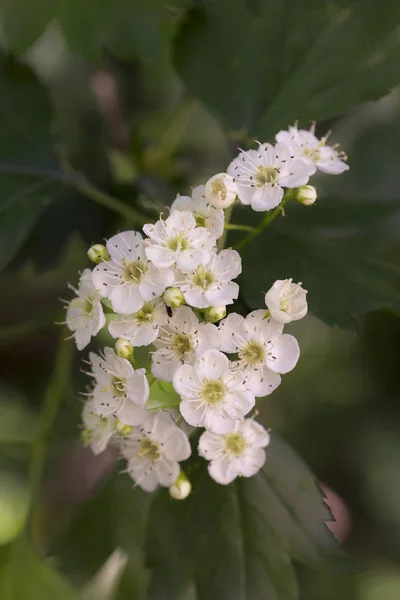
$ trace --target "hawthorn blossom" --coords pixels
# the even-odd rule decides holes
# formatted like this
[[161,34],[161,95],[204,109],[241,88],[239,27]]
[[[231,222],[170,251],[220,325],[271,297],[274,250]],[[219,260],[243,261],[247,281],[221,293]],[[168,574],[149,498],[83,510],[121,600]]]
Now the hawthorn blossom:
[[235,178],[238,186],[238,196],[243,205],[251,205],[255,211],[267,211],[279,205],[284,195],[283,187],[298,187],[306,184],[309,178],[309,167],[302,159],[294,157],[293,152],[287,144],[279,143],[274,146],[268,143],[260,144],[257,150],[251,149],[247,152],[243,151],[231,163],[228,168],[228,173]]
[[228,353],[238,353],[238,359],[233,365],[246,381],[247,388],[257,397],[265,396],[273,392],[279,385],[281,381],[280,375],[291,371],[295,366],[299,357],[299,348],[297,340],[293,336],[286,334],[282,334],[283,325],[270,318],[265,318],[265,310],[255,310],[245,317],[232,312],[227,318],[220,322],[219,328],[221,333],[221,350]]
[[216,208],[225,209],[232,205],[235,201],[238,193],[238,186],[234,179],[230,174],[224,173],[218,173],[209,179],[206,184],[204,192],[207,200],[209,202]]
[[228,249],[212,255],[209,262],[205,265],[201,264],[191,272],[181,275],[175,283],[181,290],[187,303],[196,308],[207,308],[211,306],[223,306],[233,303],[234,299],[237,299],[239,292],[239,288],[238,284],[232,281],[241,273],[242,267],[240,255],[234,250]]
[[174,373],[179,366],[185,363],[193,364],[199,354],[210,348],[214,348],[219,347],[219,332],[217,327],[210,323],[199,323],[198,319],[192,309],[186,306],[180,306],[167,320],[164,326],[160,327],[160,336],[154,340],[154,344],[157,349],[152,355],[152,372],[154,376],[164,381],[172,381]]
[[159,328],[166,323],[168,317],[165,306],[160,300],[150,302],[146,302],[139,311],[128,315],[119,315],[110,321],[109,326],[109,332],[115,338],[122,338],[128,341],[134,346],[146,346],[154,342],[159,333]]
[[208,350],[198,358],[193,366],[186,364],[181,366],[176,370],[173,380],[173,385],[177,393],[181,396],[180,411],[185,420],[191,425],[197,427],[204,427],[217,434],[226,434],[234,429],[236,421],[244,417],[253,407],[255,403],[254,395],[248,390],[242,376],[237,370],[233,370],[229,359],[221,352],[217,350]]
[[96,404],[93,399],[89,399],[84,405],[82,413],[82,419],[84,427],[82,434],[82,440],[85,445],[89,446],[94,454],[97,455],[104,451],[115,432],[116,420],[115,416],[102,416],[95,410],[97,409]]
[[226,485],[230,483],[238,476],[249,477],[255,475],[264,464],[266,459],[266,454],[264,448],[270,443],[270,434],[258,423],[251,418],[241,421],[237,421],[234,428],[230,433],[223,435],[218,435],[209,431],[204,432],[199,439],[198,450],[199,455],[210,461],[208,471],[211,477],[219,484]]
[[273,319],[279,323],[284,324],[288,323],[292,321],[302,319],[307,313],[308,308],[306,296],[308,291],[302,288],[300,283],[298,284],[292,283],[292,279],[277,280],[265,295],[265,302]]
[[171,207],[171,213],[177,210],[192,212],[195,218],[197,227],[203,227],[207,229],[215,239],[219,239],[222,235],[224,231],[224,224],[225,218],[223,208],[216,208],[205,198],[205,186],[200,185],[192,189],[192,197],[178,195]]
[[183,272],[191,271],[201,264],[206,264],[210,258],[210,252],[215,244],[215,239],[205,227],[196,227],[196,220],[192,212],[180,210],[175,210],[165,221],[160,218],[157,223],[144,225],[143,230],[148,237],[145,250],[147,258],[152,262],[155,267],[162,269],[176,265]]
[[91,337],[96,335],[105,324],[106,321],[101,302],[101,296],[94,286],[92,280],[92,271],[89,269],[85,269],[80,278],[78,290],[70,285],[70,287],[76,294],[76,298],[72,299],[68,304],[66,318],[66,324],[69,330],[73,332],[73,336],[78,350],[82,350],[89,344]]
[[292,149],[294,154],[305,162],[308,167],[310,176],[314,174],[318,169],[324,173],[333,174],[340,174],[349,169],[349,167],[345,161],[347,158],[345,153],[337,151],[336,146],[330,146],[326,145],[329,134],[319,139],[315,135],[315,122],[309,130],[298,129],[297,124],[289,127],[288,131],[284,130],[280,131],[276,136],[277,142],[288,144]]
[[190,458],[191,450],[187,435],[174,423],[172,417],[164,411],[158,411],[154,413],[148,412],[140,427],[134,427],[131,433],[122,439],[121,446],[122,455],[127,459],[127,471],[137,484],[146,491],[153,492],[159,485],[170,488],[176,481],[180,473],[179,462]]
[[118,356],[112,348],[105,347],[103,354],[98,355],[93,353],[89,355],[92,371],[88,374],[93,377],[95,384],[92,393],[96,413],[103,417],[114,416],[125,425],[138,425],[147,416],[145,405],[149,396],[149,386],[145,374],[145,369],[139,369],[135,370],[128,360]]
[[111,260],[100,263],[93,269],[93,281],[94,285],[101,295],[110,299],[114,311],[119,314],[131,314],[140,310],[144,304],[161,296],[172,280],[173,274],[169,269],[157,269],[146,257],[143,239],[140,233],[132,231],[128,231],[117,234],[108,240],[107,247]]

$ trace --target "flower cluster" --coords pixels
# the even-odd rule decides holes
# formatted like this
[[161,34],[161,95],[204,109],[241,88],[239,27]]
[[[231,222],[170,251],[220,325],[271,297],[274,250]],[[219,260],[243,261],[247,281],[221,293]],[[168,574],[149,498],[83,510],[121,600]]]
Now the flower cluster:
[[[296,126],[277,133],[275,145],[260,144],[257,150],[241,151],[225,172],[214,175],[205,185],[194,188],[191,196],[177,196],[168,213],[153,224],[145,224],[142,233],[131,231],[119,233],[108,240],[105,246],[98,244],[90,248],[88,255],[97,266],[83,271],[75,297],[68,305],[66,322],[80,351],[107,325],[109,338],[115,338],[114,347],[106,346],[100,354],[90,353],[88,375],[93,379],[83,409],[83,440],[97,455],[111,444],[127,462],[127,471],[138,485],[149,492],[164,485],[174,498],[185,498],[190,491],[190,484],[180,465],[192,454],[188,436],[196,428],[204,429],[198,440],[198,453],[208,461],[209,474],[218,483],[226,485],[239,476],[251,477],[263,466],[270,438],[268,432],[254,420],[256,400],[272,393],[281,384],[281,377],[295,367],[299,357],[299,345],[293,336],[284,332],[284,325],[307,315],[306,291],[290,279],[276,281],[265,295],[265,306],[244,316],[227,310],[238,297],[239,287],[236,281],[242,270],[241,256],[236,250],[219,248],[227,223],[225,210],[237,201],[258,211],[267,211],[279,205],[287,193],[307,206],[316,200],[315,188],[306,184],[316,170],[337,174],[348,169],[344,155],[315,137],[313,126],[310,131],[299,130]],[[153,410],[151,401],[152,388],[161,382],[167,387],[179,410],[171,410],[173,402]],[[139,365],[134,350],[145,346],[148,360]]]

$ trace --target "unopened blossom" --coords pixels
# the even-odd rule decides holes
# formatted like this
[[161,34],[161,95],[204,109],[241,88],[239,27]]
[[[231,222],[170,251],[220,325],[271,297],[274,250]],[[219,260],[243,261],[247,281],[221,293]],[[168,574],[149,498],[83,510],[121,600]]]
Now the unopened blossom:
[[89,446],[94,454],[100,454],[105,450],[115,432],[116,418],[112,415],[106,416],[102,416],[96,411],[97,409],[96,404],[93,399],[89,399],[84,405],[82,413],[82,419],[84,427],[82,434],[82,440],[85,445]]
[[132,231],[128,231],[118,234],[109,239],[107,243],[107,249],[111,257],[110,261],[102,262],[93,269],[93,283],[102,296],[109,298],[114,311],[119,314],[131,314],[140,310],[144,304],[161,296],[172,280],[173,274],[169,269],[157,269],[146,257],[143,239],[140,233]]
[[170,488],[176,481],[180,473],[179,462],[188,459],[191,453],[190,443],[186,435],[173,421],[172,417],[164,411],[148,412],[146,418],[139,427],[134,427],[131,433],[122,440],[121,447],[122,454],[127,460],[127,471],[137,484],[146,491],[153,492],[159,485]]
[[291,278],[284,280],[277,280],[265,295],[265,302],[267,307],[270,312],[272,318],[279,323],[284,324],[288,323],[292,321],[302,319],[307,313],[308,308],[306,296],[308,292],[299,284],[293,283]]
[[198,358],[193,366],[186,364],[179,367],[175,373],[173,380],[174,388],[181,397],[180,411],[185,420],[192,426],[203,427],[217,434],[224,434],[233,430],[237,419],[243,418],[253,407],[255,403],[254,395],[248,390],[242,376],[237,370],[233,370],[230,361],[223,353],[216,350],[208,350]]
[[222,235],[224,231],[224,224],[225,216],[222,208],[216,208],[205,198],[205,186],[200,185],[192,189],[192,197],[178,195],[171,207],[171,213],[177,210],[192,212],[195,218],[197,226],[206,228],[215,239],[219,239]]
[[199,439],[198,451],[200,455],[210,462],[208,469],[210,476],[219,484],[226,485],[230,483],[238,476],[249,477],[255,475],[264,464],[266,459],[266,453],[264,449],[270,442],[269,433],[258,423],[251,418],[241,421],[237,421],[233,430],[226,435],[218,435],[208,431],[204,432]]
[[288,131],[284,130],[280,131],[276,136],[277,142],[287,143],[291,148],[294,154],[305,162],[309,170],[309,175],[314,174],[318,169],[324,173],[333,174],[340,174],[349,169],[349,167],[345,161],[347,158],[343,152],[338,152],[335,146],[328,146],[326,142],[329,136],[325,136],[319,139],[315,136],[315,124],[313,124],[309,130],[298,129],[297,125],[289,127]]
[[265,318],[265,310],[257,310],[250,313],[245,317],[235,313],[230,314],[227,318],[220,322],[219,328],[221,333],[221,350],[228,353],[238,353],[238,359],[234,364],[236,369],[241,373],[249,390],[257,397],[265,396],[273,392],[279,385],[281,381],[280,375],[291,371],[297,363],[299,356],[299,346],[297,341],[292,335],[282,334],[283,325],[270,318]]
[[96,412],[102,417],[114,416],[125,425],[137,425],[147,416],[145,405],[149,396],[149,388],[144,369],[135,370],[128,360],[118,356],[112,348],[106,347],[101,355],[90,353],[89,357],[92,370],[88,373],[93,377],[95,383],[92,395]]
[[238,187],[234,178],[231,174],[225,173],[218,173],[209,179],[206,184],[204,191],[207,201],[216,208],[225,209],[229,207],[234,203],[238,193]]
[[78,290],[71,286],[70,287],[76,294],[76,298],[70,301],[67,308],[66,323],[69,330],[73,332],[73,336],[78,350],[82,350],[89,344],[91,337],[96,335],[105,324],[106,321],[101,302],[101,296],[93,284],[92,279],[92,271],[89,269],[85,269],[80,278]]
[[234,250],[227,249],[217,253],[212,254],[210,261],[205,265],[201,264],[193,271],[176,277],[179,279],[176,283],[180,288],[187,303],[196,308],[207,308],[213,306],[224,306],[232,303],[238,297],[239,291],[238,283],[231,281],[241,274],[242,267],[240,255]]
[[165,324],[168,317],[165,306],[160,300],[150,302],[146,302],[139,311],[131,314],[123,315],[118,315],[109,322],[109,332],[115,338],[122,338],[128,341],[135,347],[149,345],[156,339],[159,333],[159,328]]
[[279,205],[284,195],[284,188],[297,187],[306,184],[309,178],[309,168],[303,160],[294,156],[291,148],[287,144],[281,143],[274,145],[267,143],[261,144],[257,150],[251,149],[247,152],[243,151],[231,163],[228,168],[228,172],[236,179],[238,187],[238,196],[242,204],[249,205],[256,211],[267,211]]
[[205,227],[197,227],[195,217],[191,211],[175,210],[166,220],[160,219],[154,224],[147,224],[142,229],[148,237],[145,250],[147,258],[159,269],[176,266],[182,271],[186,272],[196,268],[201,264],[207,263],[210,258],[210,253],[215,245],[215,239]]
[[198,356],[208,348],[219,348],[220,335],[217,327],[210,323],[199,323],[198,319],[190,307],[180,306],[160,329],[160,335],[153,341],[157,350],[152,355],[152,372],[154,376],[164,381],[171,381],[176,370],[179,366],[185,363],[193,364]]

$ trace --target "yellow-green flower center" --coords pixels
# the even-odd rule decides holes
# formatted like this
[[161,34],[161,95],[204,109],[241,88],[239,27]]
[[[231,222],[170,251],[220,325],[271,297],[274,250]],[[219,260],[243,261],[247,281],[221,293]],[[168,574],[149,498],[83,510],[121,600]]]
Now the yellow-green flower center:
[[93,307],[93,303],[91,298],[87,297],[84,299],[83,310],[87,315],[90,315],[92,313]]
[[208,270],[205,267],[201,266],[197,268],[197,269],[193,278],[193,284],[205,290],[206,290],[214,283],[215,279],[213,273]]
[[113,395],[117,397],[122,397],[125,393],[125,380],[122,379],[117,377],[113,377],[112,380]]
[[171,348],[178,357],[183,359],[194,352],[194,347],[191,339],[188,335],[180,333],[182,334],[176,334],[173,338]]
[[154,307],[152,303],[145,303],[142,308],[142,309],[137,312],[134,314],[134,318],[138,325],[140,325],[152,322],[154,317]]
[[151,461],[155,461],[161,458],[162,454],[160,450],[160,444],[148,438],[142,439],[140,450],[137,455],[139,457],[145,457]]
[[196,222],[196,226],[201,227],[206,227],[206,219],[205,215],[198,213],[194,213],[194,215]]
[[138,260],[129,263],[125,261],[123,261],[124,266],[123,275],[124,280],[128,283],[134,283],[139,284],[144,274],[147,272],[148,268],[146,264],[142,261]]
[[278,172],[275,168],[271,167],[265,167],[259,166],[258,171],[255,176],[255,180],[258,186],[262,188],[265,184],[269,185],[273,185],[278,183]]
[[189,242],[182,232],[177,236],[169,239],[167,243],[167,246],[170,250],[175,251],[179,250],[182,251],[189,249],[191,247]]
[[240,350],[239,354],[239,358],[249,365],[255,365],[262,362],[265,358],[265,354],[264,347],[259,343],[255,341],[250,341]]
[[244,449],[246,444],[244,439],[242,435],[238,433],[233,433],[225,436],[225,449],[236,456],[238,456],[242,453]]
[[201,396],[203,400],[207,403],[212,404],[216,404],[224,399],[226,390],[225,386],[223,382],[219,380],[211,380],[206,382],[203,386],[201,390]]
[[304,154],[313,161],[317,163],[320,159],[320,153],[318,149],[314,149],[307,146],[303,149]]
[[220,197],[222,200],[226,200],[227,192],[227,188],[222,178],[218,178],[213,181],[211,185],[211,190],[213,195],[216,196]]

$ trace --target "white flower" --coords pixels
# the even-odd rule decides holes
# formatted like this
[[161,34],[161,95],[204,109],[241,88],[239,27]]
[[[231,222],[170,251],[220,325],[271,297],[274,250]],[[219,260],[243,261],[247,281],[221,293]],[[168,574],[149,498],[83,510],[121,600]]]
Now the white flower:
[[273,392],[279,385],[281,381],[280,375],[291,371],[295,366],[299,357],[299,348],[297,340],[293,336],[286,334],[282,335],[283,325],[278,323],[271,318],[265,318],[265,310],[257,310],[250,313],[245,318],[235,313],[231,314],[219,324],[221,335],[221,350],[228,353],[238,353],[238,359],[235,364],[235,368],[241,373],[249,390],[257,397],[265,396]]
[[265,295],[265,302],[273,319],[279,323],[284,324],[303,318],[307,313],[308,307],[306,297],[307,291],[302,288],[300,283],[298,284],[292,283],[292,279],[277,280]]
[[92,271],[89,269],[85,269],[80,278],[78,289],[71,287],[78,296],[69,302],[66,317],[66,323],[69,330],[73,332],[77,348],[81,350],[89,344],[91,337],[96,335],[105,324],[106,320],[101,303],[101,298],[93,284],[92,279]]
[[288,145],[281,143],[273,145],[267,143],[260,145],[257,150],[252,149],[246,152],[242,151],[231,163],[228,168],[228,172],[236,179],[238,186],[238,195],[241,202],[246,205],[251,205],[255,211],[267,211],[279,205],[283,197],[284,192],[283,187],[298,187],[307,183],[309,176],[309,168],[304,161],[293,157],[293,153]]
[[217,434],[224,434],[233,430],[237,419],[243,418],[253,407],[255,403],[254,395],[247,388],[239,371],[232,370],[230,361],[223,353],[216,350],[208,350],[201,356],[197,360],[193,366],[186,364],[179,367],[175,373],[173,380],[174,388],[181,397],[180,411],[185,420],[192,426],[203,427]]
[[130,314],[138,311],[143,307],[144,303],[155,299],[161,295],[170,283],[173,275],[171,271],[158,269],[147,259],[141,234],[133,231],[127,231],[111,237],[107,243],[107,249],[111,257],[110,261],[103,262],[95,267],[93,271],[93,283],[102,296],[109,298],[115,312],[121,314]]
[[197,357],[207,349],[219,347],[219,332],[217,327],[210,323],[200,323],[191,308],[184,306],[180,306],[167,320],[166,325],[160,328],[160,336],[153,342],[157,349],[152,356],[152,372],[154,376],[165,381],[171,381],[176,370],[181,364],[188,363],[193,364]]
[[178,195],[171,207],[171,213],[177,210],[189,211],[193,213],[198,227],[204,227],[209,230],[214,239],[219,239],[222,235],[224,231],[224,224],[225,218],[223,209],[215,208],[206,198],[204,194],[205,186],[201,185],[192,189],[192,197]]
[[301,157],[306,163],[309,169],[309,175],[314,174],[318,169],[325,173],[332,174],[340,174],[349,169],[349,167],[345,161],[347,157],[343,152],[339,152],[333,147],[326,145],[328,135],[320,139],[315,136],[315,124],[313,124],[309,131],[304,129],[299,130],[296,126],[290,126],[288,131],[282,130],[276,136],[277,142],[283,142],[291,146],[296,156]]
[[152,302],[146,302],[139,311],[128,315],[119,315],[109,322],[109,332],[115,338],[122,338],[129,341],[134,346],[146,346],[152,343],[158,335],[160,326],[165,324],[168,316],[164,305],[161,301],[157,300]]
[[89,445],[93,453],[97,455],[105,450],[110,440],[115,432],[116,419],[112,416],[102,416],[96,412],[96,405],[92,398],[84,404],[82,415],[82,420],[84,425],[84,429],[82,432],[82,440],[85,445]]
[[204,191],[207,201],[211,203],[215,207],[221,209],[225,209],[233,204],[238,194],[238,187],[233,177],[226,173],[218,173],[212,177],[206,182]]
[[145,250],[147,258],[157,267],[162,269],[175,265],[183,272],[194,270],[198,265],[207,263],[210,257],[210,253],[216,240],[205,227],[196,227],[196,221],[192,212],[176,210],[165,221],[160,219],[154,224],[147,224],[142,229],[148,237]]
[[102,356],[90,352],[89,358],[92,369],[91,375],[95,381],[95,386],[92,393],[95,408],[97,413],[103,417],[114,416],[125,425],[138,425],[145,417],[147,413],[145,406],[149,396],[149,386],[145,374],[145,369],[139,369],[135,370],[127,359],[117,356],[112,348],[106,347]]
[[240,255],[234,250],[228,249],[212,255],[210,261],[205,265],[201,265],[193,271],[186,274],[182,274],[181,280],[174,283],[180,287],[186,302],[190,305],[197,308],[207,308],[211,306],[219,306],[232,304],[234,299],[237,299],[239,292],[239,288],[238,284],[232,281],[241,273],[242,267]]
[[176,426],[169,414],[162,411],[158,411],[154,413],[148,413],[140,427],[135,427],[129,436],[125,437],[121,443],[122,454],[128,461],[127,470],[136,483],[148,492],[154,491],[159,485],[169,487],[174,484],[180,473],[179,461],[187,460],[192,452],[187,436],[180,428]]
[[226,485],[230,483],[238,476],[251,477],[264,465],[266,458],[265,447],[270,443],[270,437],[267,431],[258,423],[251,418],[236,422],[234,430],[226,435],[217,435],[208,431],[204,432],[199,439],[198,451],[199,455],[210,461],[208,468],[210,476],[219,484]]

